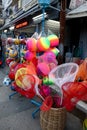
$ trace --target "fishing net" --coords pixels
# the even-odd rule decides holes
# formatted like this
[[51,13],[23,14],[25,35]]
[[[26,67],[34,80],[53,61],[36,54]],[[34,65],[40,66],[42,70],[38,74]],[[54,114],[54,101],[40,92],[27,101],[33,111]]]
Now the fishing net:
[[81,100],[87,100],[87,82],[86,81],[84,82],[70,82],[63,84],[62,88],[63,92],[63,97],[64,95],[63,99],[63,103],[64,105],[67,109],[68,110],[73,110],[73,109],[78,101]]

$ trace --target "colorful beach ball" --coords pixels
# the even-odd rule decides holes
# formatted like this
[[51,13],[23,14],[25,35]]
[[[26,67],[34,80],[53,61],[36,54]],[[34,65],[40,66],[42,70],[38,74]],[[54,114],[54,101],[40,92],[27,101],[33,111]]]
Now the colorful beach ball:
[[37,42],[37,46],[39,51],[47,51],[50,47],[50,42],[46,37],[42,37],[38,39]]
[[55,47],[59,45],[59,38],[54,34],[52,34],[47,37],[50,42],[50,47]]
[[26,42],[27,49],[30,51],[37,51],[37,40],[34,38],[29,38]]

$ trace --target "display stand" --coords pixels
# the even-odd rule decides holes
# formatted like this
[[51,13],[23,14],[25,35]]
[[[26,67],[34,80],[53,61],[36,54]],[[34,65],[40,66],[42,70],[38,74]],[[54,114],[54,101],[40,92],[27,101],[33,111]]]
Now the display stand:
[[[46,1],[42,0],[38,0],[38,3],[42,9],[42,15],[43,13],[42,20],[42,35],[45,36],[44,26],[45,20],[45,15],[44,17],[45,12],[45,8],[47,8],[50,4],[50,0],[44,0]],[[38,111],[39,113],[40,107],[42,103],[37,101],[33,99],[29,101],[36,106],[37,106],[37,109],[36,110],[32,112],[32,117],[35,118],[35,115]]]

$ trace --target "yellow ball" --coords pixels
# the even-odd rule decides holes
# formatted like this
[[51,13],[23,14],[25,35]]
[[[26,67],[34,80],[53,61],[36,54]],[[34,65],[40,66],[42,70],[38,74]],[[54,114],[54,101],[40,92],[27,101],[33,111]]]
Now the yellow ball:
[[17,46],[18,45],[22,42],[18,39],[15,39],[14,42]]

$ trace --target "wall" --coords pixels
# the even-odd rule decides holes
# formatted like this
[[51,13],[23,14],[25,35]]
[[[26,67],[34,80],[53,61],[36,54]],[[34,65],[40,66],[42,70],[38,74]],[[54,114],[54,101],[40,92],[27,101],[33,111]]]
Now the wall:
[[87,57],[87,18],[83,18],[85,19],[81,20],[81,27],[80,36],[79,45],[81,49],[81,56],[83,59]]

